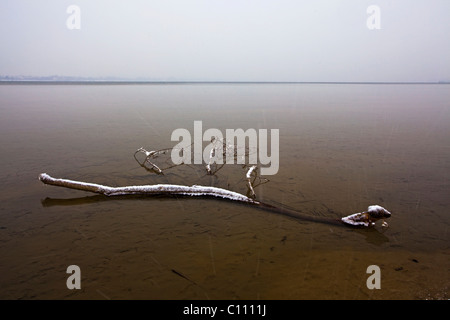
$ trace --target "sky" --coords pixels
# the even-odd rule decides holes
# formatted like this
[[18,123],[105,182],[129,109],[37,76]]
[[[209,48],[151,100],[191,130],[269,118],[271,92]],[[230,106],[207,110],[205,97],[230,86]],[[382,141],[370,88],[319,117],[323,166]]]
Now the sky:
[[[174,0],[0,0],[0,76],[40,76],[59,75],[63,76],[137,78],[156,80],[229,81],[450,81],[450,1],[446,0]],[[80,9],[78,16],[74,11],[67,11],[72,4]],[[367,9],[376,5],[378,13]]]

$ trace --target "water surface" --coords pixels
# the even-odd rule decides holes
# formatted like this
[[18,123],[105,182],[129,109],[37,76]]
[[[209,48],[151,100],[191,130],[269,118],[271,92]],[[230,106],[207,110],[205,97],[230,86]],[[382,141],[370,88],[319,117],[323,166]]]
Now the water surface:
[[[449,236],[450,92],[448,85],[298,84],[45,85],[0,85],[0,176],[2,183],[0,210],[0,298],[5,299],[431,299],[448,298],[450,258]],[[258,199],[307,214],[333,219],[364,210],[371,204],[382,205],[393,213],[388,228],[356,229],[296,220],[242,205],[210,199],[154,198],[109,199],[84,192],[42,185],[36,177],[43,172],[58,177],[117,186],[162,183],[214,185],[245,193],[245,173],[239,165],[228,166],[214,177],[206,176],[202,166],[174,168],[162,176],[150,173],[136,163],[132,155],[138,148],[157,149],[174,146],[169,137],[174,129],[185,128],[193,132],[194,120],[201,120],[204,128],[280,129],[280,170],[256,190]],[[82,290],[68,290],[66,268],[73,264],[80,266],[82,274]],[[378,265],[381,269],[381,290],[369,290],[366,286],[368,265]]]

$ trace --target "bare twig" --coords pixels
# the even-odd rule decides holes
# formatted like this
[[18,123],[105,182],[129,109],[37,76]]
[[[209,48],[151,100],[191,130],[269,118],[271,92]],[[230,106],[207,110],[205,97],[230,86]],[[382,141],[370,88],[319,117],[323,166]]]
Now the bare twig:
[[246,175],[248,187],[251,193],[252,198],[253,197],[256,197],[256,195],[253,188],[251,180],[252,173],[256,172],[257,167],[258,166],[254,165],[252,166],[251,166]]

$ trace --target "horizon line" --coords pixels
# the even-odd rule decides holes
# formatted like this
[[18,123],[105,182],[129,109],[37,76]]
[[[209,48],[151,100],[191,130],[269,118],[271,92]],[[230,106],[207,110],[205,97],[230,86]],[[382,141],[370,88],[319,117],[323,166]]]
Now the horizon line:
[[0,76],[0,83],[5,84],[35,83],[52,84],[450,84],[450,81],[261,81],[227,80],[140,80],[120,79],[116,80],[108,79],[49,79],[50,80],[42,79],[6,79]]

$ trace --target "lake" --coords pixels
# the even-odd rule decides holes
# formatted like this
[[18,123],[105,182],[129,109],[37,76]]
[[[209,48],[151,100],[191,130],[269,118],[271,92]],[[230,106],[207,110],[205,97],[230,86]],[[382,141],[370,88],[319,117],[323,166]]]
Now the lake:
[[[450,86],[441,84],[143,84],[0,84],[1,199],[0,208],[0,299],[389,299],[448,299],[450,280],[449,214],[450,158]],[[214,176],[207,175],[203,165],[173,167],[160,175],[143,169],[132,156],[139,147],[154,150],[172,147],[171,134],[177,127],[194,131],[194,121],[202,121],[204,129],[279,129],[279,171],[267,177],[270,181],[255,188],[257,200],[327,219],[335,219],[366,210],[369,205],[378,204],[393,212],[386,229],[379,222],[372,228],[356,228],[295,219],[230,201],[189,197],[106,197],[85,192],[43,185],[37,175],[45,172],[55,177],[116,186],[168,183],[172,184],[217,186],[245,194],[247,190],[244,170],[239,164],[227,165]],[[81,271],[81,290],[69,290],[66,285],[69,265],[78,265]],[[369,289],[366,282],[371,274],[366,271],[370,265],[379,266],[381,289]]]

